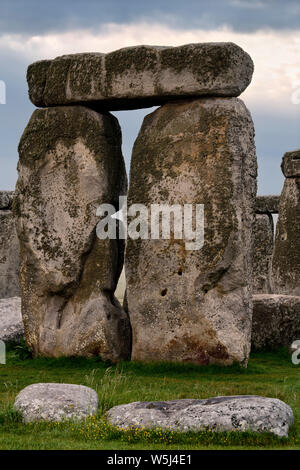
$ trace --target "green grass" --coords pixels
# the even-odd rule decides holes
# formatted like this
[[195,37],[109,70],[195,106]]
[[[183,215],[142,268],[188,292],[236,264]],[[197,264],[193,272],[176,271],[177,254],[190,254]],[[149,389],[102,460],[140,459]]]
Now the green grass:
[[[248,369],[243,369],[236,365],[225,368],[215,366],[203,367],[185,364],[155,363],[146,364],[131,362],[126,362],[113,366],[98,359],[71,358],[49,359],[42,358],[32,359],[21,349],[8,351],[7,365],[0,365],[0,449],[150,449],[178,449],[182,450],[199,449],[300,449],[300,393],[299,366],[292,365],[290,356],[286,350],[274,353],[252,353]],[[183,398],[204,398],[220,395],[237,395],[239,394],[254,394],[278,398],[290,405],[294,411],[295,423],[290,431],[288,439],[281,439],[269,434],[241,433],[214,433],[210,432],[190,433],[162,432],[158,430],[132,430],[124,432],[109,425],[105,419],[105,412],[114,405],[142,400],[165,400]],[[87,385],[96,389],[99,395],[100,407],[99,415],[82,423],[37,423],[24,425],[19,414],[13,408],[14,399],[18,392],[26,386],[38,382],[61,382]]]

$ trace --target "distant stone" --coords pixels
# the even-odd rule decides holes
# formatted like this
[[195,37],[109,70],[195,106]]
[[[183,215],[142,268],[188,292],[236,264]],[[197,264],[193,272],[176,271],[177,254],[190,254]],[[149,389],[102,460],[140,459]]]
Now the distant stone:
[[282,161],[281,168],[283,173],[286,178],[295,177],[300,177],[300,149],[295,151],[285,153]]
[[7,210],[11,209],[13,200],[14,192],[15,191],[0,191],[0,210]]
[[24,327],[21,312],[21,299],[18,297],[14,297],[15,298],[0,299],[0,340],[1,340],[7,343],[17,343],[24,335]]
[[36,421],[50,421],[59,422],[67,420],[82,420],[90,416],[98,414],[98,396],[95,390],[85,386],[80,385],[57,383],[39,383],[37,384],[29,385],[18,394],[15,401],[14,406],[21,414],[25,423]]
[[169,429],[182,432],[210,430],[215,432],[232,431],[249,431],[261,433],[265,432],[272,433],[280,437],[287,437],[289,429],[294,420],[292,409],[279,399],[262,397],[253,395],[247,396],[224,396],[201,400],[195,399],[187,399],[162,402],[138,402],[117,406],[109,410],[108,419],[111,424],[123,429],[132,428],[160,428],[164,430]]
[[276,230],[273,255],[272,257],[271,278],[271,288],[273,293],[300,296],[300,177],[288,177],[285,180],[280,199],[278,220],[276,226]]
[[268,294],[258,294],[253,297],[252,344],[252,347],[258,350],[275,349],[285,346],[290,347],[294,340],[300,339],[300,296]]
[[[13,216],[13,212],[10,210],[0,210],[0,298],[8,298],[18,296],[20,296],[20,251],[15,224],[15,220]],[[9,207],[11,201],[7,203]]]
[[37,106],[49,106],[67,104],[82,103],[111,110],[132,109],[160,105],[173,99],[202,96],[239,96],[250,83],[253,71],[253,63],[249,55],[234,43],[220,43],[191,44],[175,47],[138,46],[121,49],[107,54],[95,53],[86,53],[62,56],[50,61],[39,61],[29,66],[27,76],[30,100]]
[[253,269],[253,293],[270,293],[270,275],[271,261],[273,250],[274,229],[272,215],[270,214],[256,214],[254,233]]
[[257,196],[256,199],[256,213],[259,214],[277,214],[278,212],[278,208],[280,197],[280,195],[269,195],[265,196]]

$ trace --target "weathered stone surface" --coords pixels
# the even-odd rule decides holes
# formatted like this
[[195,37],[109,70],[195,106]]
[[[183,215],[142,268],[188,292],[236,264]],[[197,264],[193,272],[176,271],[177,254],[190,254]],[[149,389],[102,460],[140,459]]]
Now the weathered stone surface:
[[14,193],[13,191],[0,191],[0,210],[7,210],[11,209]]
[[13,191],[0,191],[0,299],[12,297],[20,295],[20,283],[19,279],[20,263],[19,244],[16,232],[13,215],[11,210],[13,201],[14,193]]
[[270,293],[270,275],[271,261],[273,250],[273,245],[274,231],[273,220],[271,214],[256,214],[256,217],[254,231],[254,241],[253,264],[253,293]]
[[41,107],[44,105],[44,101],[43,96],[46,83],[47,73],[48,70],[52,61],[50,60],[41,60],[32,64],[28,67],[27,74],[27,78],[29,94],[30,99],[36,106]]
[[276,230],[274,249],[272,260],[271,281],[272,293],[300,296],[300,178],[286,178],[280,199],[279,213]]
[[14,343],[19,341],[24,335],[24,327],[21,312],[21,301],[20,297],[13,297],[15,298],[0,299],[0,340],[9,343]]
[[227,396],[211,398],[202,400],[194,399],[187,399],[162,402],[138,402],[117,406],[109,410],[108,419],[110,423],[124,429],[132,427],[139,428],[156,428],[177,430],[182,432],[210,430],[215,432],[228,431],[238,431],[269,432],[281,437],[288,436],[289,427],[293,424],[294,419],[292,409],[279,399],[263,397],[253,395],[247,396],[240,396]]
[[139,46],[121,49],[108,54],[94,53],[75,54],[59,57],[51,61],[39,61],[29,67],[27,75],[30,99],[36,106],[45,106],[76,103],[87,103],[111,110],[130,109],[159,105],[177,97],[206,96],[238,96],[250,83],[253,71],[253,63],[249,55],[238,46],[230,43],[209,43],[191,44],[175,47]]
[[286,178],[295,177],[300,177],[300,149],[295,151],[285,153],[282,161],[281,168],[283,173]]
[[80,385],[57,383],[39,383],[28,386],[20,392],[16,398],[14,405],[17,410],[21,413],[25,423],[36,421],[52,421],[59,422],[67,420],[82,420],[92,415],[96,415],[98,411],[98,396],[95,390],[85,386]]
[[35,110],[20,141],[19,150],[20,159],[18,167],[19,175],[14,206],[21,249],[21,269],[22,311],[27,342],[36,355],[58,356],[63,355],[99,355],[104,359],[117,360],[128,357],[130,350],[130,330],[128,318],[113,295],[122,267],[123,246],[116,240],[100,240],[96,235],[96,226],[99,221],[95,210],[103,203],[113,204],[117,209],[119,195],[126,192],[127,180],[121,149],[121,134],[117,119],[110,115],[101,115],[87,108],[77,106]]
[[[7,298],[16,296],[20,296],[20,282],[19,278],[20,266],[20,253],[19,242],[17,236],[13,214],[11,210],[0,210],[0,298]],[[6,199],[7,204],[11,203]]]
[[265,196],[257,196],[256,201],[256,213],[259,214],[276,214],[278,213],[278,209],[280,197],[279,195],[269,195]]
[[256,350],[275,349],[284,346],[291,346],[294,340],[300,339],[300,297],[296,296],[269,294],[259,294],[253,296],[253,312],[252,335],[252,345]]
[[252,231],[253,227],[256,189],[256,157],[253,139],[254,133],[251,117],[242,101],[235,98],[208,98],[169,103],[147,116],[134,146],[131,164],[131,175],[128,204],[141,203],[149,208],[151,204],[204,204],[204,246],[200,249],[192,249],[186,246],[187,238],[155,239],[128,239],[126,250],[127,299],[133,337],[132,359],[139,360],[189,361],[200,364],[218,363],[229,364],[236,361],[247,364],[250,345],[252,307],[251,281],[252,273]]

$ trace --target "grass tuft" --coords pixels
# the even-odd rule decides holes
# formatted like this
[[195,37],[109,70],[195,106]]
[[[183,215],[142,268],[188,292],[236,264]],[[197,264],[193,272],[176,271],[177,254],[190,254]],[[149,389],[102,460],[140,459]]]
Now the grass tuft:
[[109,367],[105,370],[103,374],[95,369],[92,370],[90,374],[86,376],[86,385],[92,388],[97,391],[99,398],[99,415],[103,414],[116,404],[119,404],[119,397],[129,388],[130,378],[130,374],[125,374],[122,369],[118,367]]

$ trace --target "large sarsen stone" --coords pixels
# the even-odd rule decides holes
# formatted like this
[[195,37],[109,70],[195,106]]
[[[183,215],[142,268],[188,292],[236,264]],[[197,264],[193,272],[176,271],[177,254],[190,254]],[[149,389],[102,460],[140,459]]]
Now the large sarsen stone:
[[143,203],[151,213],[155,204],[178,205],[182,208],[186,204],[204,204],[204,247],[193,249],[187,243],[189,237],[180,238],[171,233],[170,239],[128,239],[126,251],[126,269],[128,309],[132,326],[133,342],[132,359],[140,360],[188,361],[203,364],[215,363],[230,364],[234,362],[247,363],[250,347],[252,304],[251,292],[253,231],[256,188],[256,159],[253,124],[249,113],[241,100],[234,98],[207,98],[168,103],[145,118],[133,150],[128,204]]
[[101,115],[87,108],[79,107],[61,107],[38,110],[34,112],[22,136],[19,147],[20,160],[18,165],[19,177],[17,184],[14,208],[21,248],[21,263],[22,311],[27,342],[36,354],[51,356],[68,355],[99,355],[104,359],[117,360],[128,357],[130,353],[130,329],[127,316],[115,298],[114,293],[123,264],[123,246],[116,240],[99,240],[96,235],[96,226],[99,220],[96,215],[96,210],[101,203],[113,204],[117,209],[119,195],[126,193],[127,180],[121,149],[121,134],[117,119],[110,115]]
[[37,106],[48,106],[81,103],[108,109],[131,109],[159,105],[177,97],[206,96],[238,96],[250,83],[253,71],[253,63],[249,55],[234,43],[220,43],[191,44],[175,47],[138,46],[121,49],[107,54],[95,53],[76,54],[59,57],[51,61],[39,61],[29,66],[27,76],[30,100]]

